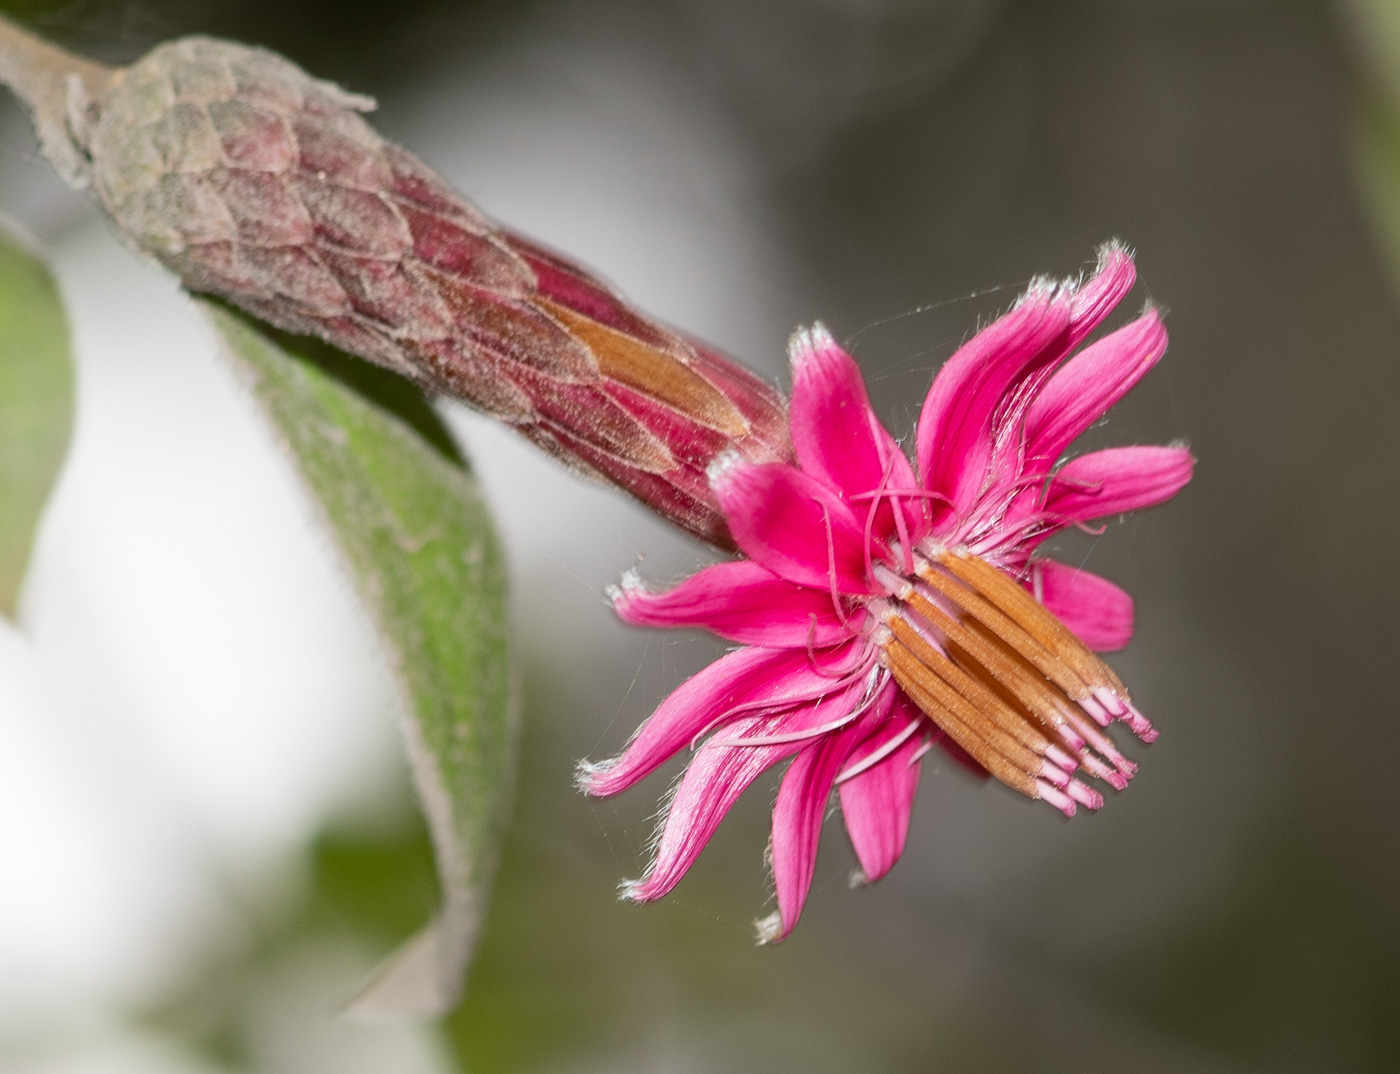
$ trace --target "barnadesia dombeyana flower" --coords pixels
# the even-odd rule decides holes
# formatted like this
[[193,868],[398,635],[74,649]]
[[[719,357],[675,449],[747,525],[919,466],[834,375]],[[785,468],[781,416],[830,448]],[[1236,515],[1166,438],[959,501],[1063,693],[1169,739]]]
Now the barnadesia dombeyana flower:
[[1163,354],[1168,338],[1155,309],[1074,353],[1132,286],[1135,268],[1125,248],[1109,245],[1094,276],[1081,284],[1036,281],[1008,313],[973,337],[940,370],[924,403],[915,440],[917,471],[875,415],[855,363],[819,325],[792,338],[791,429],[797,464],[754,464],[730,454],[711,467],[710,483],[744,559],[710,566],[664,594],[650,592],[632,575],[612,595],[619,616],[639,626],[700,627],[742,645],[680,686],[645,722],[620,757],[580,768],[580,784],[590,795],[614,795],[638,782],[683,749],[695,749],[665,811],[647,874],[623,887],[627,898],[656,900],[677,884],[742,791],[767,768],[791,757],[774,807],[771,848],[778,912],[759,925],[762,940],[781,940],[798,921],[813,875],[821,827],[833,787],[866,881],[883,877],[902,853],[923,755],[936,742],[1015,790],[1073,816],[1078,805],[1097,810],[1104,800],[1085,778],[1122,790],[1136,770],[1104,731],[1117,719],[1149,743],[1157,735],[1113,672],[1091,651],[1121,648],[1133,633],[1133,600],[1112,582],[1036,554],[1042,541],[1065,526],[1156,505],[1189,482],[1194,460],[1184,447],[1139,446],[1104,449],[1058,464],[1069,445],[1132,387]]

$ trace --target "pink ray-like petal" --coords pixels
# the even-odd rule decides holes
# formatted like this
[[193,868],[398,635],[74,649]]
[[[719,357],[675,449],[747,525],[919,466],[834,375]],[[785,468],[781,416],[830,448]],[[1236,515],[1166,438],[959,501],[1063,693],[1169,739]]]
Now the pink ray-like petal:
[[929,505],[935,530],[949,519],[966,513],[982,490],[992,450],[991,421],[1011,385],[1041,358],[1049,346],[1062,336],[1070,322],[1070,303],[1064,292],[1042,283],[1029,290],[1012,310],[964,344],[939,371],[924,404],[919,421],[916,442],[919,474],[926,489],[947,498],[951,505],[935,501]]
[[725,746],[723,741],[756,736],[786,733],[823,726],[857,706],[864,687],[857,683],[804,708],[779,717],[749,717],[734,721],[716,741],[701,747],[688,766],[667,809],[653,861],[644,878],[624,886],[624,896],[637,901],[647,901],[662,897],[678,883],[715,831],[728,810],[753,780],[769,767],[807,747],[808,739],[767,746]]
[[[1136,272],[1126,248],[1115,242],[1101,248],[1097,271],[1089,280],[1060,293],[1069,310],[1069,321],[1064,331],[1046,345],[1007,385],[991,414],[987,436],[988,452],[982,465],[983,477],[977,500],[983,516],[979,520],[976,508],[970,514],[965,503],[961,514],[972,531],[991,518],[1004,517],[1013,522],[1036,508],[1039,498],[1032,479],[1047,472],[1057,456],[1041,459],[1029,454],[1025,431],[1027,410],[1054,375],[1061,362],[1096,328],[1133,285]],[[1008,505],[1007,496],[1016,501]]]
[[815,666],[806,649],[772,649],[746,648],[728,654],[681,684],[654,712],[619,756],[605,763],[580,765],[579,784],[585,792],[599,797],[618,793],[640,781],[677,753],[689,747],[696,738],[717,725],[734,707],[762,701],[780,705],[784,699],[812,698],[835,688],[834,680],[818,668],[842,664],[851,650],[848,645],[819,655],[820,664]]
[[1068,353],[1096,329],[1132,288],[1136,279],[1136,271],[1131,254],[1121,242],[1111,241],[1100,248],[1095,273],[1077,289],[1072,302],[1071,321],[1065,342],[1064,353]]
[[1134,628],[1134,603],[1131,596],[1113,583],[1093,573],[1071,567],[1053,560],[1044,559],[1032,561],[1029,589],[1091,649],[1102,652],[1120,650],[1131,640]]
[[[911,489],[917,485],[907,457],[873,412],[859,367],[821,324],[793,335],[789,348],[792,367],[791,432],[797,461],[802,471],[837,488],[864,519],[869,505],[853,498],[880,488]],[[926,528],[926,507],[921,499],[897,501],[906,514],[906,528],[917,540]],[[875,534],[886,539],[896,527],[891,502],[882,499],[874,518]]]
[[844,640],[865,618],[865,612],[856,609],[845,622],[836,614],[829,591],[799,586],[748,560],[719,563],[701,570],[672,589],[658,593],[649,591],[630,573],[612,596],[617,615],[630,625],[665,628],[703,628],[724,638],[750,645],[773,647],[826,647]]
[[836,778],[845,766],[852,752],[879,722],[882,716],[872,710],[840,732],[827,735],[798,754],[784,775],[775,804],[772,825],[772,865],[778,905],[778,915],[760,924],[760,942],[779,942],[791,931],[800,917],[813,877],[825,812]]
[[1189,451],[1183,447],[1130,446],[1106,449],[1071,460],[1052,479],[1047,492],[1045,510],[1053,518],[1066,522],[1085,521],[1154,506],[1168,499],[1190,481],[1195,461]]
[[1122,398],[1162,356],[1167,346],[1167,333],[1155,309],[1089,346],[1056,371],[1028,409],[1026,420],[1027,459],[1042,461],[1047,469],[1081,433]]
[[828,591],[834,586],[844,593],[869,594],[872,586],[866,571],[866,541],[863,525],[832,488],[786,464],[748,464],[728,458],[711,472],[711,483],[734,538],[743,553],[781,577],[799,585]]
[[927,724],[919,710],[901,694],[890,717],[853,752],[846,766],[849,771],[903,735],[907,737],[877,763],[839,784],[841,806],[846,828],[867,883],[879,880],[902,855],[920,774],[920,761],[916,759],[925,745],[925,736],[917,732],[909,734],[909,724]]

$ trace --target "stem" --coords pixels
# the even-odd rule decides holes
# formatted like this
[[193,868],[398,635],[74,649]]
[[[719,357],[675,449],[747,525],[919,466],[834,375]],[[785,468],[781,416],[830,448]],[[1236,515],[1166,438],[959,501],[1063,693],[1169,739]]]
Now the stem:
[[117,69],[86,59],[46,42],[7,17],[0,15],[0,82],[7,84],[29,111],[44,154],[67,181],[76,186],[85,185],[87,162],[81,131],[83,113],[87,104],[99,96]]

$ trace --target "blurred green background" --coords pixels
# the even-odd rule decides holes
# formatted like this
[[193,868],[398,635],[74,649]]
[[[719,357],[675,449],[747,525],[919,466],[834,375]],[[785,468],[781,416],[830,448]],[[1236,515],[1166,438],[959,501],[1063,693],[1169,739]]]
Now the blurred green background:
[[[750,925],[768,899],[762,856],[773,781],[750,793],[674,896],[647,908],[617,903],[616,882],[639,873],[663,777],[615,802],[588,802],[571,788],[574,761],[613,752],[667,690],[717,651],[704,640],[645,639],[611,627],[594,578],[539,566],[519,586],[515,629],[527,703],[515,818],[466,1002],[436,1037],[434,1062],[468,1071],[1393,1071],[1400,1066],[1400,856],[1394,851],[1400,524],[1400,304],[1400,4],[1236,0],[771,0],[380,2],[72,0],[7,7],[71,48],[125,62],[166,37],[198,31],[267,44],[320,75],[381,98],[380,127],[438,166],[484,209],[587,260],[658,315],[707,335],[778,380],[786,332],[818,316],[852,346],[892,429],[909,429],[936,365],[1036,273],[1077,273],[1101,241],[1119,236],[1138,250],[1141,284],[1121,318],[1148,296],[1167,309],[1168,358],[1088,440],[1090,446],[1187,438],[1200,462],[1196,481],[1169,507],[1063,546],[1138,598],[1138,637],[1114,662],[1163,733],[1131,791],[1095,817],[1068,825],[940,762],[927,764],[905,859],[876,889],[846,891],[853,860],[833,819],[804,923],[779,949],[755,949]],[[421,924],[435,897],[429,853],[403,783],[316,836],[290,885],[121,1015],[200,1070],[352,1070],[349,1062],[268,1042],[324,1035],[365,969]],[[62,235],[86,211],[32,160],[15,105],[6,103],[5,209],[45,237]],[[646,572],[661,581],[704,557],[621,509],[602,526],[615,573],[647,551]],[[678,188],[699,211],[632,248],[610,235],[617,192],[665,207]],[[705,244],[735,310],[687,306],[687,263],[706,205],[729,224]],[[519,151],[533,171],[526,194],[478,169],[473,156]],[[498,93],[528,101],[500,131],[478,120],[495,99],[470,96],[484,70]],[[579,97],[614,113],[612,123],[551,126],[558,102]],[[670,138],[707,140],[682,169],[646,168]],[[299,968],[315,962],[340,983],[298,1005]],[[567,532],[579,518],[541,505],[532,524]],[[0,1070],[45,1069],[33,1050],[0,1057]],[[622,137],[634,99],[656,125]],[[614,511],[612,494],[589,489],[579,502]],[[452,141],[461,127],[496,132],[483,143]],[[511,211],[527,193],[543,206],[526,220]]]

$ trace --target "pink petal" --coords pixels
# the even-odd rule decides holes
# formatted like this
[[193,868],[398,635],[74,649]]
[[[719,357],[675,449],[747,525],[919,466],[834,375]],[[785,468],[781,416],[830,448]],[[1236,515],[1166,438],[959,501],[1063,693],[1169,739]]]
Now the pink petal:
[[1060,469],[1050,483],[1045,504],[1046,513],[1064,522],[1083,521],[1150,507],[1169,499],[1191,479],[1194,460],[1186,448],[1157,446],[1132,446],[1106,449],[1076,458]]
[[747,556],[788,581],[811,588],[865,594],[872,590],[866,569],[867,540],[862,525],[836,492],[817,480],[786,464],[748,464],[729,457],[712,470],[711,483],[736,543]]
[[1094,275],[1078,288],[1072,301],[1071,322],[1066,340],[1066,354],[1086,338],[1132,289],[1137,274],[1130,252],[1122,243],[1114,240],[1100,248],[1098,263]]
[[1041,602],[1089,647],[1097,651],[1113,651],[1123,648],[1131,639],[1134,627],[1134,605],[1132,597],[1117,586],[1100,576],[1050,560],[1034,560],[1031,565],[1031,578],[1028,586]]
[[1029,408],[1025,422],[1028,458],[1052,464],[1072,441],[1122,398],[1161,357],[1167,347],[1167,334],[1155,309],[1089,346],[1060,368],[1050,379]]
[[779,648],[814,646],[823,648],[846,639],[865,619],[864,611],[853,611],[854,621],[843,622],[835,611],[829,589],[818,590],[794,585],[754,562],[744,560],[717,564],[703,569],[667,592],[651,593],[631,574],[613,594],[613,605],[620,618],[631,625],[664,628],[687,627],[705,629],[727,639],[751,645]]
[[[780,650],[745,648],[726,655],[681,684],[641,726],[621,755],[605,763],[580,765],[579,782],[585,792],[599,797],[615,794],[632,786],[719,723],[737,706],[764,701],[775,704],[821,694],[834,688],[833,679],[816,668],[806,648]],[[843,661],[852,650],[848,647],[821,654],[822,667]]]
[[1093,276],[1071,288],[1068,295],[1070,318],[1065,331],[1027,370],[1027,375],[1019,380],[1004,402],[1016,404],[1002,407],[997,415],[998,433],[1015,431],[1018,436],[1005,438],[1014,442],[1019,441],[1024,427],[1025,408],[1052,377],[1056,367],[1095,330],[1132,288],[1136,277],[1135,267],[1127,248],[1115,240],[1100,247],[1098,264]]
[[[866,502],[851,499],[880,488],[911,489],[916,487],[912,466],[871,407],[859,367],[819,323],[793,335],[789,348],[792,367],[791,433],[797,460],[803,472],[827,483],[856,505],[857,514],[864,519],[868,509]],[[906,527],[921,537],[926,511],[921,499],[899,501],[909,515]],[[875,533],[886,538],[896,526],[889,500],[882,500],[875,514]]]
[[[1065,331],[1036,358],[1007,390],[993,416],[989,439],[995,445],[986,463],[981,505],[994,514],[1005,512],[1008,522],[1037,505],[1039,496],[1026,480],[1046,474],[1057,455],[1042,460],[1029,451],[1025,433],[1027,412],[1061,363],[1102,321],[1132,287],[1136,273],[1127,249],[1115,241],[1101,248],[1097,271],[1089,280],[1074,287],[1069,294],[1070,321]],[[1021,502],[1003,509],[1008,495]]]
[[926,721],[901,693],[894,714],[851,755],[846,768],[855,767],[902,735],[906,735],[902,743],[877,763],[839,784],[840,800],[845,824],[867,883],[880,879],[902,855],[920,774],[919,756],[925,745],[925,735],[908,733],[911,722],[916,726]]
[[873,710],[841,731],[828,734],[798,754],[783,777],[775,804],[772,825],[772,865],[779,910],[776,920],[771,919],[760,926],[761,942],[779,942],[791,931],[800,917],[812,881],[826,808],[836,779],[856,747],[883,718]]
[[964,344],[937,373],[922,410],[917,431],[917,457],[924,488],[947,498],[951,506],[931,502],[934,524],[966,513],[983,487],[992,450],[991,423],[1006,394],[1015,381],[1036,365],[1051,345],[1063,336],[1070,322],[1070,302],[1064,293],[1042,285],[1027,291],[1015,308]]
[[719,736],[696,753],[677,787],[668,808],[653,861],[644,878],[625,887],[624,896],[639,901],[658,899],[670,891],[694,862],[730,808],[750,783],[769,767],[809,745],[806,739],[769,746],[724,746],[722,741],[752,736],[786,733],[823,726],[855,707],[865,687],[857,683],[800,710],[780,716],[748,717],[735,721]]

